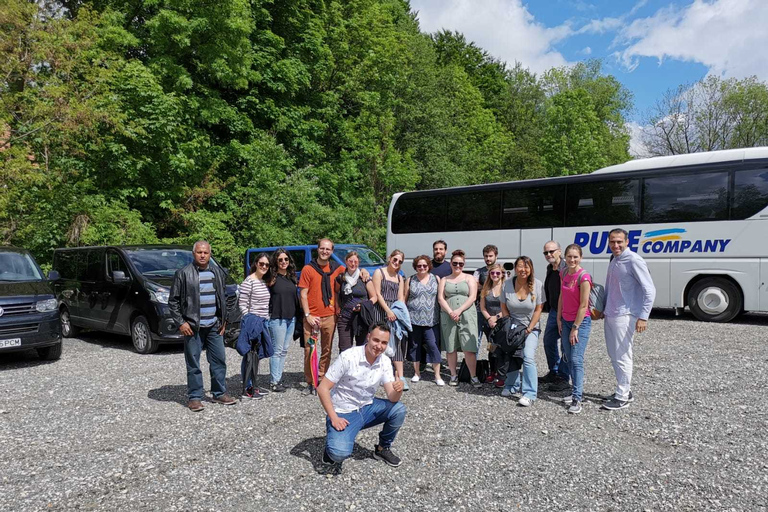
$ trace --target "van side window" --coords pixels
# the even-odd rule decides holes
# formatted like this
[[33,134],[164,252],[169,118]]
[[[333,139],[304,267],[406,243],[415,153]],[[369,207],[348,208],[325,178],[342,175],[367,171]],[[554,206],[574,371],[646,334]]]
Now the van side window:
[[295,265],[297,272],[301,270],[305,264],[305,249],[300,249],[298,250],[290,250],[288,251]]
[[130,274],[126,264],[120,255],[115,252],[109,252],[107,258],[107,276],[111,278],[114,271],[122,271],[126,276],[130,276]]
[[76,253],[69,251],[61,251],[55,253],[54,258],[53,268],[58,271],[62,279],[75,279],[77,276],[77,262]]
[[88,252],[84,250],[78,250],[72,252],[74,261],[75,261],[76,274],[75,278],[79,281],[86,280],[87,270],[87,260]]
[[104,249],[96,249],[87,251],[87,264],[83,278],[85,281],[94,281],[94,282],[102,280],[104,267],[105,251]]

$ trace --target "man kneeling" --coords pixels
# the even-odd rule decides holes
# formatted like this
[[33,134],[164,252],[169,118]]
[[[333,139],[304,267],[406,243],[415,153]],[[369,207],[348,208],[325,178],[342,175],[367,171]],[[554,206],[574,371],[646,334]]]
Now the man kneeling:
[[[340,463],[352,454],[355,438],[361,430],[385,423],[379,435],[379,444],[375,446],[374,458],[379,459],[394,467],[400,466],[401,461],[391,450],[391,446],[405,419],[406,409],[400,401],[404,383],[400,380],[395,381],[390,358],[384,354],[390,339],[390,328],[384,324],[376,324],[369,331],[366,344],[348,349],[341,353],[330,367],[317,389],[317,394],[327,414],[326,424],[327,436],[323,462],[329,464]],[[387,400],[373,397],[379,385],[383,386],[387,396]]]

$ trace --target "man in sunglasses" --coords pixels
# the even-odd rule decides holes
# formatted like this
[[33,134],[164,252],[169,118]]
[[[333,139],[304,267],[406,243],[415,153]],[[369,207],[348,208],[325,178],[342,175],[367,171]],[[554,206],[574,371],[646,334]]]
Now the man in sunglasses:
[[561,250],[560,244],[552,239],[544,245],[543,254],[548,263],[544,285],[546,297],[543,310],[548,312],[548,316],[545,330],[543,334],[543,343],[549,371],[547,375],[539,378],[539,383],[550,384],[553,390],[562,390],[567,388],[570,380],[568,365],[561,359],[560,336],[557,324],[557,312],[561,283],[561,275],[565,272],[566,266]]

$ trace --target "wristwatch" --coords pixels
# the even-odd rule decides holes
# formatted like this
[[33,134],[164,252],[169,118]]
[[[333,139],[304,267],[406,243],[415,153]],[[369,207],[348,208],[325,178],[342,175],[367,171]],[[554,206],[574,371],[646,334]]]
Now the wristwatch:
[[309,313],[305,313],[305,318],[307,318],[312,315]]

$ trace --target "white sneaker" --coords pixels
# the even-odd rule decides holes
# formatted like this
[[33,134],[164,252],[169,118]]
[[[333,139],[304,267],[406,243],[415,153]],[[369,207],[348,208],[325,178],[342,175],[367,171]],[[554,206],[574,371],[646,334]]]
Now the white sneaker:
[[420,380],[420,376],[416,375],[415,375],[411,378],[411,382],[414,383],[418,383]]
[[569,404],[571,404],[571,403],[573,399],[571,395],[567,395],[569,396],[562,397],[562,402]]
[[439,378],[435,380],[435,384],[440,387],[445,386],[445,381]]
[[518,400],[518,405],[524,407],[528,407],[532,405],[532,400],[524,396]]

